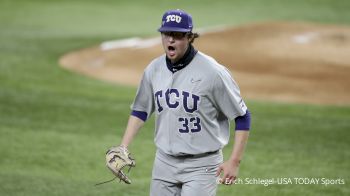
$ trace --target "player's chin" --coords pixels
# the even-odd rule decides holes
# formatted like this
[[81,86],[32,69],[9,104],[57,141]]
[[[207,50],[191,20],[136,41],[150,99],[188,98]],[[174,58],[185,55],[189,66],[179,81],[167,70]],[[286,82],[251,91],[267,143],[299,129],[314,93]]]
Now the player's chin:
[[172,61],[175,61],[177,59],[177,55],[172,53],[167,52],[166,54],[168,58]]

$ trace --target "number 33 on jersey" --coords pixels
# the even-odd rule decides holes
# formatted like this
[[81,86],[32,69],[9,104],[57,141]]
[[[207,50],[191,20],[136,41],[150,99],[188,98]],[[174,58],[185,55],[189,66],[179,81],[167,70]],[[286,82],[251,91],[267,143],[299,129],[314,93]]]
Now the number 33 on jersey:
[[[187,113],[193,113],[198,110],[198,104],[200,100],[200,96],[184,91],[179,92],[179,90],[175,89],[168,89],[164,92],[161,90],[157,91],[154,96],[156,100],[158,113],[159,112],[160,114],[164,109],[164,107],[168,107],[170,109],[175,109],[179,107],[183,107],[184,111]],[[193,133],[201,131],[201,122],[199,117],[195,116],[196,117],[180,117],[179,116],[178,121],[181,125],[181,127],[177,130],[181,133],[187,133],[191,132]],[[166,106],[161,106],[161,102],[166,103]],[[165,101],[161,101],[160,99],[165,99]]]

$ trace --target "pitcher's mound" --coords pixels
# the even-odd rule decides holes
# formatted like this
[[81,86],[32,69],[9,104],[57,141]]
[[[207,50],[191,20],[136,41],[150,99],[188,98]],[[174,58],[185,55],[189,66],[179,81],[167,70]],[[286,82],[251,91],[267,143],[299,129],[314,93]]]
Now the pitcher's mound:
[[[213,57],[231,70],[235,79],[240,86],[243,97],[247,98],[274,101],[346,105],[350,104],[350,28],[340,26],[303,23],[293,23],[273,22],[275,23],[254,24],[230,28],[214,32],[203,33],[200,38],[196,40],[194,44],[197,49]],[[143,70],[151,60],[163,53],[160,38],[146,39],[139,39],[135,38],[122,41],[105,43],[102,45],[73,52],[63,56],[60,60],[60,64],[65,68],[100,79],[122,84],[133,85],[138,85]]]

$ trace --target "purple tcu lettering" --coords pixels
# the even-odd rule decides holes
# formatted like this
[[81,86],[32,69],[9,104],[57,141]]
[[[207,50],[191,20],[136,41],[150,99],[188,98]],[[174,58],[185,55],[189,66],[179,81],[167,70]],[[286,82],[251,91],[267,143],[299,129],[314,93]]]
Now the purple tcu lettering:
[[[174,109],[176,108],[180,105],[179,101],[171,101],[170,97],[172,93],[175,98],[182,98],[182,106],[186,112],[191,113],[195,112],[198,108],[198,104],[200,100],[200,97],[194,94],[190,94],[189,92],[183,91],[181,92],[182,97],[180,97],[180,92],[176,89],[167,89],[165,92],[165,96],[163,96],[163,92],[162,90],[156,91],[155,96],[156,102],[158,109],[157,109],[159,113],[163,111],[164,107],[161,103],[161,98],[165,97],[165,102],[169,109],[170,108]],[[188,107],[192,105],[192,108]],[[192,101],[192,103],[189,102]]]

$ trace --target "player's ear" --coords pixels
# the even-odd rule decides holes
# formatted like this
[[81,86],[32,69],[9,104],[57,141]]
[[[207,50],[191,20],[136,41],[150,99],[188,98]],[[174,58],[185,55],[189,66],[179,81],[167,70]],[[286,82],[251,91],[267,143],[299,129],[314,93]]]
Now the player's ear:
[[187,35],[188,38],[190,43],[193,43],[195,39],[199,37],[199,35],[200,34],[196,33],[189,32]]
[[187,33],[187,38],[190,44],[191,43],[194,41],[194,34],[190,32],[191,33]]

